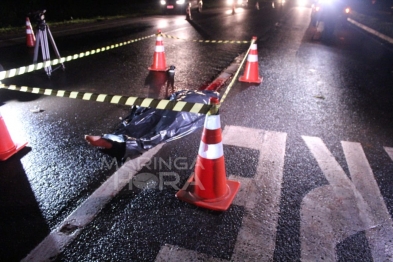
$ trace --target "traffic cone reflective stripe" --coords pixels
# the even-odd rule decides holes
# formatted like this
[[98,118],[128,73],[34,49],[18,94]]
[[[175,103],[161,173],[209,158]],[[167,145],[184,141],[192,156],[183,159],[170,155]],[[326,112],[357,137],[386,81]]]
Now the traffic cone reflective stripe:
[[240,185],[238,181],[227,180],[226,175],[221,130],[220,119],[220,115],[207,115],[206,117],[197,159],[195,167],[195,172],[188,180],[183,189],[179,190],[175,196],[179,199],[192,204],[212,210],[223,211],[227,210],[231,204],[239,189]]
[[[262,78],[259,75],[258,57],[257,50],[257,44],[253,43],[251,46],[249,54],[247,58],[247,62],[245,67],[244,74],[243,76],[239,78],[239,81],[243,82],[254,83],[258,83],[258,84],[262,82]],[[252,39],[256,40],[256,36]]]
[[163,42],[162,44],[163,39],[162,36],[158,36],[156,42],[157,42],[155,48],[155,52],[160,53],[165,51],[164,49]]
[[256,44],[252,44],[252,46],[249,54],[247,58],[247,61],[250,62],[258,62],[258,55],[254,52],[258,52],[255,50],[257,50],[257,46]]
[[166,63],[165,52],[163,42],[163,38],[160,31],[158,31],[158,34],[156,40],[155,50],[153,58],[153,62],[151,66],[148,69],[152,71],[166,71],[167,69]]
[[34,32],[31,25],[30,21],[28,17],[26,17],[26,43],[28,47],[34,47],[35,45],[36,40],[35,37]]
[[195,187],[195,194],[201,198],[206,199],[210,199],[219,198],[225,195],[228,191],[226,184],[226,176],[210,176],[205,174],[214,174],[215,172],[225,174],[225,165],[221,132],[220,119],[220,115],[211,115],[210,117],[206,117],[198,154],[195,170],[195,176],[201,181],[204,188],[199,187]]
[[223,148],[222,143],[214,144],[206,144],[202,141],[201,141],[198,154],[202,157],[206,159],[217,159],[222,156],[223,156]]
[[4,121],[2,116],[0,112],[0,160],[2,161],[6,160],[19,151],[23,148],[24,148],[27,143],[28,142],[20,143],[14,143],[12,140]]
[[222,144],[221,142],[217,144],[205,144],[202,140],[201,143],[199,147],[199,150],[198,154],[202,157],[208,159],[216,159],[222,156],[224,153],[222,149]]

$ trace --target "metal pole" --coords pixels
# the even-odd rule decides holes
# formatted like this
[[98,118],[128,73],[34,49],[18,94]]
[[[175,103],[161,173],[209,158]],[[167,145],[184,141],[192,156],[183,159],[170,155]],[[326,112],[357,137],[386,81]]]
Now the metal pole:
[[[56,45],[52,34],[48,25],[46,26],[48,35],[56,55],[58,59],[61,59],[61,57]],[[63,63],[61,63],[61,64],[64,71],[65,67]]]
[[[42,46],[42,50],[43,60],[44,62],[49,61],[50,61],[50,55],[48,42],[47,31],[45,26],[43,33],[43,41],[44,39]],[[45,67],[45,70],[48,76],[50,76],[52,71],[52,69],[50,65],[47,67]]]
[[40,30],[38,30],[37,36],[37,40],[36,44],[34,48],[34,52],[33,63],[36,64],[38,60],[38,58],[39,46],[42,40],[41,39],[42,35],[42,31]]

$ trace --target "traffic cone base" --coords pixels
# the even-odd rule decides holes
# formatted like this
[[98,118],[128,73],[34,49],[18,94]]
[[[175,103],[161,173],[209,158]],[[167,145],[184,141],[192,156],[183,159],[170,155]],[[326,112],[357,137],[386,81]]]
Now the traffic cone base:
[[149,69],[147,70],[154,71],[166,71],[170,68],[168,67],[156,67],[152,66],[147,68]]
[[8,159],[15,154],[21,150],[26,146],[28,142],[26,142],[20,143],[18,142],[14,144],[14,147],[9,150],[5,152],[1,152],[0,155],[0,161],[4,161]]
[[195,180],[195,176],[196,175],[192,174],[185,184],[185,186],[176,193],[176,197],[181,200],[188,203],[204,208],[217,211],[226,211],[229,207],[233,201],[240,187],[240,182],[231,180],[227,180],[226,183],[227,190],[226,194],[218,198],[209,199],[201,198],[198,195],[194,194],[195,188],[203,186],[198,184]]
[[27,142],[19,143],[14,143],[12,140],[4,121],[0,113],[0,161],[4,161],[11,157],[11,156],[15,154],[26,146]]
[[245,76],[241,76],[240,78],[239,76],[239,81],[244,82],[251,83],[255,83],[259,84],[262,83],[263,79],[263,77],[258,77],[254,79],[250,79],[250,78]]

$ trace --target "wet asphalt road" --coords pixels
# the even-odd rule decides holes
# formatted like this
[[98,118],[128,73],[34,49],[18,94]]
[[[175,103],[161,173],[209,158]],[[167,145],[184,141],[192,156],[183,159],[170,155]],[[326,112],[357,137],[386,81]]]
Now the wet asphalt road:
[[[137,19],[119,28],[105,29],[88,33],[54,37],[61,55],[66,56],[106,45],[153,34],[160,28],[167,34],[185,38],[235,39],[248,40],[255,35],[259,37],[258,46],[260,72],[264,79],[260,86],[236,82],[221,110],[222,126],[240,126],[263,130],[286,133],[287,137],[278,223],[273,257],[274,261],[293,261],[301,258],[300,223],[300,206],[305,195],[312,190],[328,183],[303,141],[301,136],[314,136],[322,139],[349,177],[349,170],[339,141],[354,141],[362,144],[390,215],[393,211],[392,173],[393,164],[382,148],[392,146],[392,73],[391,55],[379,44],[355,30],[344,28],[338,31],[336,41],[328,46],[315,38],[315,28],[308,28],[310,8],[295,8],[280,16],[274,12],[247,10],[234,16],[224,13],[207,12],[195,17],[191,25],[181,17],[161,17]],[[1,90],[2,114],[12,135],[28,140],[30,146],[6,162],[1,163],[2,221],[1,257],[6,261],[21,259],[116,170],[103,167],[104,154],[86,144],[83,139],[84,134],[98,134],[110,132],[128,112],[128,108],[100,103],[24,94]],[[246,212],[244,207],[234,204],[225,214],[208,211],[180,202],[172,196],[177,191],[171,188],[142,190],[125,188],[76,239],[56,260],[61,261],[125,261],[136,260],[153,261],[165,243],[207,254],[217,258],[231,259],[239,230]],[[57,70],[49,80],[42,70],[6,80],[2,83],[47,88],[162,98],[166,95],[162,74],[150,74],[147,69],[150,64],[155,39],[151,38],[130,45],[66,63],[66,71]],[[209,83],[240,54],[247,49],[248,45],[204,45],[171,39],[164,39],[167,62],[177,66],[176,89],[198,89]],[[264,153],[244,147],[224,146],[228,173],[251,178],[255,177],[258,155]],[[200,136],[199,132],[165,145],[156,157],[168,162],[177,157],[184,157],[186,166],[190,167],[196,155]],[[339,243],[336,253],[339,261],[369,261],[373,258],[363,230]],[[31,63],[31,56],[23,45],[2,48],[0,63],[7,69]],[[193,169],[160,167],[140,171],[153,173],[175,171],[180,175],[182,185]],[[31,113],[36,106],[43,110],[39,113]]]

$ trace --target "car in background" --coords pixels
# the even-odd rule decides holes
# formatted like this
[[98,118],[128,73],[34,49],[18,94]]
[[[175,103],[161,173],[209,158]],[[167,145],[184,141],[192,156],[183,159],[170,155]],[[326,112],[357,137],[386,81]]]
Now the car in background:
[[279,8],[283,7],[286,3],[286,0],[273,0],[271,5],[273,9],[274,8]]
[[312,4],[311,9],[311,17],[310,24],[315,27],[318,26],[319,22],[333,21],[336,23],[345,24],[347,19],[351,12],[351,8],[345,2],[337,0],[320,0]]
[[[338,0],[319,0],[312,8],[310,23],[311,27],[318,27],[321,37],[320,36],[321,41],[328,43],[332,43],[337,35],[336,32],[348,26],[348,22],[347,20],[351,12],[351,8],[347,5],[348,3],[344,1]],[[319,24],[321,21],[322,23],[323,27],[319,27]]]
[[247,7],[248,5],[248,0],[226,0],[226,2],[227,6],[228,6],[232,7],[234,3],[236,6],[237,7]]
[[312,5],[312,1],[308,0],[295,0],[295,5],[301,7],[311,7]]
[[160,0],[161,9],[162,13],[179,13],[183,14],[186,13],[187,8],[189,4],[192,10],[197,10],[198,12],[202,12],[203,6],[203,1],[201,0]]
[[311,7],[311,19],[310,24],[314,27],[318,26],[319,22],[320,22],[322,17],[321,16],[321,5],[317,2],[315,3],[313,3]]

